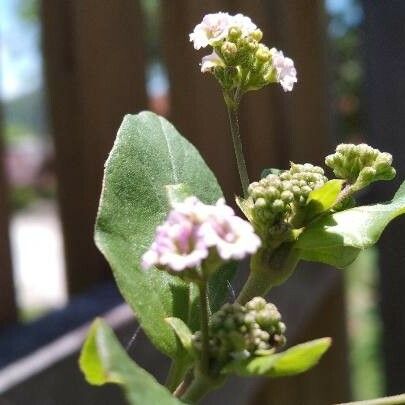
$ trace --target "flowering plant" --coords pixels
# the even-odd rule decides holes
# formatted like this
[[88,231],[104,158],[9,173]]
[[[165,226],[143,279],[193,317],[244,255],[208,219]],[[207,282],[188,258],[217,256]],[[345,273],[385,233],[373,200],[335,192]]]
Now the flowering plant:
[[[271,83],[279,83],[285,91],[292,91],[298,77],[293,61],[275,48],[270,49],[262,43],[262,33],[249,18],[240,14],[217,13],[206,15],[189,36],[196,49],[210,47],[213,51],[201,60],[201,72],[212,74],[220,84],[228,111],[230,125],[243,192],[235,201],[246,219],[239,217],[225,202],[216,179],[197,151],[168,121],[150,112],[125,117],[106,165],[95,235],[96,244],[110,263],[121,292],[135,313],[142,328],[156,348],[171,358],[172,363],[165,387],[128,357],[109,327],[100,318],[92,325],[80,356],[80,365],[89,383],[99,385],[110,382],[122,385],[131,404],[174,404],[196,402],[208,392],[221,386],[229,375],[279,377],[301,373],[316,365],[332,342],[328,337],[280,350],[286,344],[286,326],[277,307],[263,298],[272,287],[286,282],[301,261],[315,261],[343,268],[352,262],[362,250],[376,243],[387,223],[405,212],[405,183],[388,203],[357,207],[355,199],[356,193],[375,181],[392,179],[395,175],[391,156],[367,145],[339,144],[335,153],[326,157],[325,163],[336,177],[329,180],[323,168],[307,163],[293,163],[285,170],[268,169],[263,171],[262,178],[250,183],[241,146],[237,116],[239,103],[244,93],[259,89]],[[240,260],[250,257],[250,274],[234,303],[226,303],[227,287]]]

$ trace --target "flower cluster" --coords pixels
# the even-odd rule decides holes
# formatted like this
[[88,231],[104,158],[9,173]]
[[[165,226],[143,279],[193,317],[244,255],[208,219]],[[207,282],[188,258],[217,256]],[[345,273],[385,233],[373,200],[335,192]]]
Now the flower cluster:
[[227,261],[233,259],[239,260],[250,254],[255,253],[260,244],[260,240],[249,223],[236,216],[232,208],[226,205],[223,199],[219,200],[216,205],[206,205],[194,197],[189,197],[180,203],[176,203],[163,224],[157,227],[154,240],[150,248],[142,257],[142,267],[146,269],[152,266],[160,267],[172,271],[177,272],[187,269],[194,269],[202,266],[203,262],[209,258],[216,257],[221,261]]
[[275,48],[270,49],[260,42],[263,35],[260,29],[247,17],[241,14],[231,15],[227,13],[220,12],[206,15],[190,35],[190,39],[196,50],[209,46],[213,49],[212,53],[202,58],[201,71],[213,73],[220,82],[224,90],[238,89],[241,93],[251,90],[258,89],[270,83],[279,82],[285,91],[291,91],[297,80],[297,74],[293,61]]
[[356,190],[362,188],[375,181],[382,180],[392,180],[395,176],[396,172],[392,166],[392,155],[385,152],[381,152],[377,149],[375,149],[366,144],[361,144],[357,145],[351,144],[341,144],[337,146],[335,153],[326,157],[325,161],[326,165],[332,169],[335,175],[339,178],[345,179],[348,183],[354,185]]
[[[275,305],[271,303],[267,303],[265,299],[261,297],[255,297],[245,305],[241,305],[237,303],[231,304],[227,303],[217,312],[212,315],[209,326],[209,335],[210,353],[211,357],[225,363],[230,360],[235,359],[247,358],[253,355],[257,355],[264,354],[270,350],[283,346],[286,342],[285,333],[286,329],[285,325],[281,320],[281,316]],[[193,336],[193,342],[197,351],[201,350],[201,332],[197,331]]]
[[304,164],[297,164],[291,163],[291,168],[278,174],[270,174],[259,181],[251,183],[248,190],[249,195],[248,202],[250,202],[250,215],[256,231],[265,239],[270,236],[269,233],[284,232],[291,228],[290,220],[298,209],[307,203],[308,196],[311,191],[324,185],[327,180],[321,167],[312,165],[308,163]]

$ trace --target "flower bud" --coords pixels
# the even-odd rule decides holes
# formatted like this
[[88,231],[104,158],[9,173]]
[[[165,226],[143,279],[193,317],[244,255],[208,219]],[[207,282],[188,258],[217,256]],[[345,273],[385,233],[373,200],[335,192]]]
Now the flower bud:
[[325,161],[326,165],[332,169],[336,177],[344,179],[358,190],[366,186],[375,181],[382,180],[390,180],[394,178],[396,173],[394,168],[391,166],[392,162],[392,156],[388,153],[384,153],[365,144],[353,145],[355,144],[339,144],[335,153],[326,157]]
[[264,238],[269,236],[278,237],[281,231],[287,232],[292,228],[288,222],[293,213],[300,207],[305,206],[311,191],[324,185],[327,180],[321,167],[316,166],[309,164],[297,164],[291,163],[290,170],[285,171],[278,175],[271,174],[257,182],[251,183],[248,189],[251,211],[252,223],[259,234]]
[[264,63],[268,62],[271,58],[270,50],[265,46],[261,44],[260,44],[257,51],[256,52],[256,58],[260,63]]
[[222,45],[221,47],[221,51],[223,56],[225,60],[228,64],[232,64],[235,60],[238,51],[237,47],[235,43],[229,41],[225,41]]
[[[286,329],[285,325],[281,320],[281,316],[275,305],[268,303],[263,297],[256,297],[243,306],[237,303],[230,304],[226,304],[217,312],[213,314],[209,326],[209,335],[210,353],[211,357],[225,363],[234,358],[245,358],[255,355],[259,355],[261,351],[267,351],[284,345],[286,341],[284,334]],[[196,332],[193,336],[193,343],[197,350],[201,350],[201,332]]]
[[230,27],[228,33],[228,39],[233,42],[235,42],[241,37],[242,33],[241,29],[238,27]]
[[257,29],[251,33],[251,36],[258,42],[260,42],[261,41],[263,37],[263,32],[259,29]]

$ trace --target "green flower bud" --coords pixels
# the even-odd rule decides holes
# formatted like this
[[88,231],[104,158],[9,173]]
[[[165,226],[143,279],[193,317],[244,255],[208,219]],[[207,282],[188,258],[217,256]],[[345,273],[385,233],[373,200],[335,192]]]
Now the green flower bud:
[[291,169],[280,174],[280,179],[289,184],[289,188],[293,195],[296,203],[301,206],[305,205],[310,192],[324,185],[327,179],[322,168],[308,163],[302,164],[297,164],[291,163]]
[[[223,364],[235,358],[245,358],[254,355],[259,355],[261,351],[266,351],[280,347],[286,343],[285,333],[286,329],[285,325],[281,320],[281,316],[275,305],[268,303],[263,297],[256,297],[243,306],[237,303],[230,304],[226,304],[217,312],[213,314],[209,324],[209,334],[210,356]],[[193,336],[193,341],[194,347],[198,350],[202,350],[201,341],[201,332],[196,332]]]
[[241,29],[237,27],[231,27],[228,31],[228,38],[230,41],[235,42],[241,37],[242,33]]
[[238,51],[237,47],[235,43],[229,41],[225,41],[222,45],[221,48],[221,52],[224,58],[226,63],[232,65],[235,61]]
[[237,47],[234,43],[229,41],[225,41],[221,47],[221,52],[226,55],[235,55],[237,52]]
[[321,167],[316,166],[309,164],[297,164],[291,163],[291,169],[278,174],[271,174],[257,182],[251,183],[248,189],[249,199],[249,206],[251,221],[256,231],[264,240],[279,239],[283,235],[287,237],[292,228],[299,225],[297,223],[289,222],[297,210],[306,205],[310,192],[324,185],[327,180]]
[[326,157],[325,161],[326,165],[332,169],[336,177],[344,179],[349,183],[353,185],[354,189],[358,190],[375,181],[382,180],[390,180],[394,178],[396,173],[392,166],[392,158],[391,154],[380,151],[365,144],[356,145],[352,144],[341,144],[336,148],[336,152]]
[[260,44],[256,52],[256,59],[258,60],[259,64],[262,64],[268,62],[271,58],[271,54],[269,49],[265,46],[261,44]]
[[261,41],[263,37],[263,33],[260,29],[256,29],[251,35],[257,42],[260,42]]

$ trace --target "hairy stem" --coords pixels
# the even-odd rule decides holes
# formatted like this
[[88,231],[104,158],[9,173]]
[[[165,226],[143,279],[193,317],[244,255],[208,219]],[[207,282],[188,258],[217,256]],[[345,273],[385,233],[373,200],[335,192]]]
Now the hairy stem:
[[247,198],[247,192],[249,184],[249,180],[248,175],[247,168],[243,152],[238,119],[238,114],[239,100],[240,96],[237,93],[232,97],[224,93],[224,97],[227,107],[229,121],[234,148],[238,170],[242,187],[244,197]]
[[194,377],[193,378],[193,373],[189,371],[186,375],[184,379],[174,391],[173,394],[175,397],[180,398],[185,393],[192,382]]
[[377,399],[360,401],[341,404],[339,405],[394,405],[405,404],[405,394],[400,394],[402,395],[398,395],[387,397],[379,398]]
[[202,347],[200,363],[200,369],[203,375],[207,375],[209,370],[209,337],[208,326],[209,310],[207,290],[207,282],[208,281],[204,280],[199,283],[200,309],[201,332],[202,336]]
[[186,392],[180,397],[183,402],[190,403],[195,403],[198,401],[210,391],[214,389],[218,386],[214,381],[200,374],[196,376],[196,377],[188,388]]
[[172,361],[166,380],[165,385],[168,389],[169,391],[173,392],[178,386],[182,380],[186,371],[186,370],[184,366],[184,362],[180,361]]
[[235,301],[241,304],[244,304],[256,296],[264,296],[271,288],[284,282],[292,275],[299,261],[300,256],[298,250],[293,248],[293,244],[285,243],[276,250],[272,252],[262,248],[252,257],[251,264],[251,270],[248,278],[239,295]]

